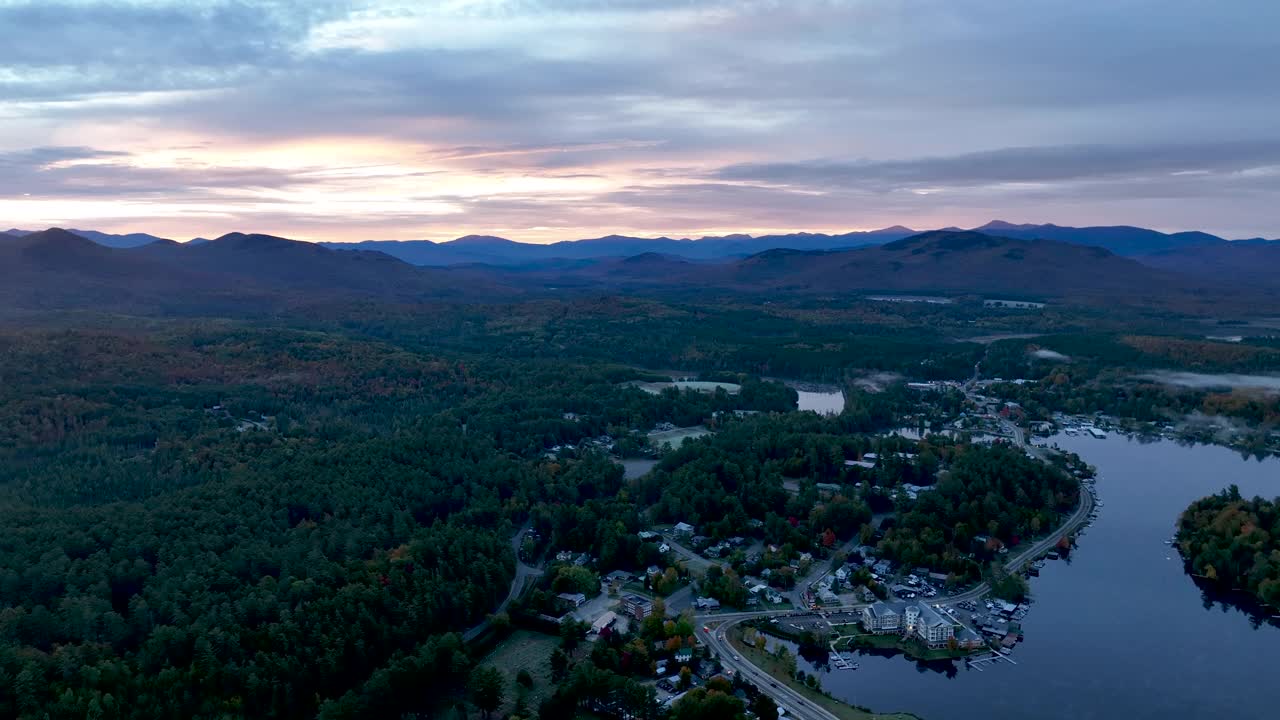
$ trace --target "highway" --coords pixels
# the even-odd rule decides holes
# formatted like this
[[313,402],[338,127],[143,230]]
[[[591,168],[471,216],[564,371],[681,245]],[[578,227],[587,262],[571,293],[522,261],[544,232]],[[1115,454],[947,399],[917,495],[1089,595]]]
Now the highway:
[[[703,632],[702,637],[709,647],[719,655],[722,665],[731,669],[741,677],[754,683],[757,687],[787,711],[786,717],[797,718],[801,720],[840,720],[836,716],[749,662],[732,647],[727,638],[727,633],[730,628],[748,618],[739,617],[723,622],[709,633]],[[779,613],[757,613],[756,616]]]

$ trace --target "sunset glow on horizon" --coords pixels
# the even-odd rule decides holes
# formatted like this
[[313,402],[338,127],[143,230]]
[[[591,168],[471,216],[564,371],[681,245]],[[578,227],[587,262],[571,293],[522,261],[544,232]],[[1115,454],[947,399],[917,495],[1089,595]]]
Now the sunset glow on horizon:
[[[28,229],[58,226],[187,238],[244,230],[311,240],[433,239],[481,233],[536,243],[618,234],[679,236],[978,225],[992,219],[1079,225],[1132,224],[1168,230],[1200,229],[1230,237],[1280,236],[1272,205],[1280,182],[1280,106],[1268,60],[1279,51],[1280,6],[1258,0],[1225,6],[1146,0],[1126,4],[918,0],[832,0],[786,3],[763,0],[447,0],[433,3],[280,1],[256,3],[133,0],[0,3],[0,225]],[[1189,36],[1206,22],[1228,31]]]

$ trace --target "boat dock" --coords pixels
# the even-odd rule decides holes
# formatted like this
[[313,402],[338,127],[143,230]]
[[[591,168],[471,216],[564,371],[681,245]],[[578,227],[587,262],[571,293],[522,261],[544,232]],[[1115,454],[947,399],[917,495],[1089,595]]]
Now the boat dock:
[[829,664],[833,669],[846,670],[854,670],[858,669],[858,664],[845,655],[837,651],[835,642],[833,641],[830,646],[831,647],[828,659]]
[[993,650],[990,654],[975,658],[966,658],[966,665],[975,669],[980,672],[984,671],[983,665],[993,665],[1001,661],[1005,661],[1011,664],[1018,664],[1006,653],[1002,653],[997,650]]

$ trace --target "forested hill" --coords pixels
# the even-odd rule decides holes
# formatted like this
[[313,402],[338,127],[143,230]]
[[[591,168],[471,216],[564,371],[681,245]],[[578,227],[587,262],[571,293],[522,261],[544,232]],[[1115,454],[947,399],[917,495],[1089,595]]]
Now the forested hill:
[[547,447],[666,421],[687,422],[738,409],[777,410],[795,406],[795,393],[779,385],[745,380],[740,396],[669,393],[659,398],[622,383],[641,375],[615,366],[421,352],[331,333],[239,327],[217,322],[121,330],[6,330],[0,336],[0,525],[0,718],[380,718],[431,710],[434,702],[463,688],[474,661],[456,634],[482,620],[507,595],[515,566],[510,537],[519,524],[571,508],[574,528],[594,544],[605,529],[634,543],[641,508],[613,500],[621,488],[621,467],[599,456],[562,468],[543,461]]
[[1181,553],[1194,572],[1227,589],[1241,589],[1274,607],[1280,608],[1280,499],[1268,500],[1262,498],[1244,499],[1234,485],[1218,494],[1193,502],[1179,519],[1177,541]]

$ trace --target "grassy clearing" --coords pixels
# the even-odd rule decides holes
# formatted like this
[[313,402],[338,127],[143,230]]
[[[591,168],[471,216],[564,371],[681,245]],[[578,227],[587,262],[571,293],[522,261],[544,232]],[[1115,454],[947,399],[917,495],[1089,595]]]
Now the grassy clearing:
[[[499,717],[507,717],[516,706],[516,700],[523,694],[526,708],[535,712],[542,700],[551,694],[553,687],[550,674],[550,655],[559,643],[559,638],[526,630],[517,630],[489,654],[482,663],[497,668],[505,677],[504,690],[506,702],[495,715]],[[527,690],[516,683],[516,677],[521,669],[526,670],[534,680],[533,687]]]
[[741,627],[734,627],[728,634],[731,644],[754,664],[778,680],[842,720],[918,720],[917,716],[905,713],[880,714],[854,707],[806,686],[788,675],[785,669],[778,660],[768,653],[746,644],[743,640]]

